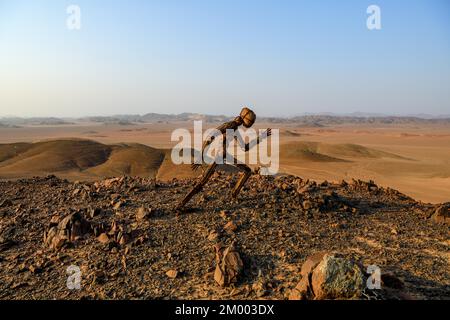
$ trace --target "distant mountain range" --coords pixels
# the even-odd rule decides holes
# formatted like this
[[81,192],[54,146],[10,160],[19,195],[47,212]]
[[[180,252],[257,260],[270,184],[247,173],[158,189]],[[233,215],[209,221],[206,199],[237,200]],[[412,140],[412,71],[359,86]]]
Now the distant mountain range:
[[[91,122],[102,123],[106,125],[110,124],[123,125],[132,125],[142,123],[161,123],[178,122],[200,120],[213,123],[231,120],[233,117],[222,115],[207,115],[195,113],[167,114],[149,113],[142,115],[134,115],[130,114],[107,116],[92,116],[76,118],[34,117],[30,118],[14,117],[6,117],[0,118],[0,127],[13,127],[31,125],[68,125],[86,122]],[[430,123],[435,124],[450,124],[450,115],[435,116],[424,114],[417,115],[399,116],[355,112],[357,113],[345,114],[322,113],[320,114],[304,114],[296,116],[286,117],[258,117],[258,122],[283,123],[289,123],[311,127],[318,127],[348,123],[351,124],[418,124]]]

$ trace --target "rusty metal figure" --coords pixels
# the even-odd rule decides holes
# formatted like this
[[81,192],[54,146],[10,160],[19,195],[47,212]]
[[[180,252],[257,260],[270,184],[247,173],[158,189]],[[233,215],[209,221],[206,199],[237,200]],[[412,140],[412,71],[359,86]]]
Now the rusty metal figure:
[[[233,130],[234,133],[242,124],[246,128],[250,128],[254,123],[256,119],[255,113],[245,106],[241,111],[239,116],[233,120],[225,123],[218,127],[217,130],[221,133],[223,140],[223,159],[226,159],[227,142],[226,135],[228,130]],[[194,195],[200,192],[216,170],[218,164],[215,160],[212,164],[210,164],[200,179],[193,188],[182,200],[178,205],[177,209],[181,210],[190,200]],[[232,191],[232,197],[236,198],[243,186],[252,174],[251,168],[244,163],[240,163],[233,157],[234,160],[233,165],[244,172],[236,184]],[[258,136],[256,140],[245,144],[244,147],[245,152],[249,151],[254,146],[260,143],[262,137]],[[206,140],[205,140],[202,146],[202,156],[205,150],[214,140],[217,136],[213,136]],[[192,164],[192,170],[196,171],[202,164]],[[271,135],[271,129],[267,129],[264,135],[267,137]]]

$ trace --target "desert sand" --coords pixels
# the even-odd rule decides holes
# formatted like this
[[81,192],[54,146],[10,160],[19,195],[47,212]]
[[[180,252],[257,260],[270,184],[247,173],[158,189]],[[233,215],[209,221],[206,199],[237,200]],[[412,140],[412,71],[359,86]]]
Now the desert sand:
[[[280,172],[318,181],[335,181],[356,179],[371,180],[382,186],[394,188],[420,201],[435,203],[450,201],[450,127],[446,125],[408,123],[391,125],[344,124],[322,127],[306,127],[283,123],[258,123],[257,128],[271,128],[280,129]],[[177,128],[192,129],[193,123],[187,121],[140,124],[130,125],[90,123],[83,122],[65,125],[44,126],[40,125],[15,128],[0,128],[0,178],[5,179],[28,177],[35,175],[54,174],[72,180],[94,180],[102,177],[128,175],[154,177],[167,181],[173,178],[195,177],[199,173],[192,173],[188,166],[173,166],[168,155],[176,142],[171,141],[171,132]],[[74,143],[79,139],[95,141],[91,143]],[[215,127],[219,123],[209,123],[203,127]],[[49,143],[48,140],[62,140],[66,142]]]

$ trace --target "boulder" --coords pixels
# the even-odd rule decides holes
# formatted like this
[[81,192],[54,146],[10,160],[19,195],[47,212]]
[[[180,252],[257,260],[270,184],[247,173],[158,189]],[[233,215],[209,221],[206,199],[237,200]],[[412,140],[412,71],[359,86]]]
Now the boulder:
[[89,222],[83,218],[80,212],[76,212],[68,215],[62,219],[59,223],[55,223],[53,217],[48,230],[44,234],[44,243],[51,248],[57,250],[61,249],[65,244],[72,242],[77,240],[86,234],[91,232],[91,226]]
[[437,208],[431,217],[432,220],[438,223],[449,224],[450,224],[450,203],[445,203]]
[[293,290],[292,289],[289,296],[289,300],[307,300],[311,297],[312,297],[310,285],[309,286],[310,281],[307,275],[305,278],[303,275],[300,281]]
[[348,299],[360,297],[365,287],[366,279],[361,267],[355,262],[344,258],[337,254],[319,252],[307,258],[302,266],[301,273],[301,280],[297,285],[290,293],[289,299],[294,300],[317,299],[315,300],[332,299]]
[[308,299],[313,298],[313,293],[310,285],[312,272],[316,266],[320,263],[326,253],[327,252],[318,252],[308,257],[302,266],[301,271],[301,280],[297,285],[291,292],[289,298],[291,300],[304,300]]
[[243,263],[238,252],[237,251],[234,244],[224,248],[219,244],[215,245],[216,255],[216,268],[214,274],[214,279],[219,285],[224,287],[236,282],[237,282],[239,276],[243,270]]
[[364,290],[366,281],[365,277],[359,265],[350,260],[333,255],[326,254],[315,268],[312,274],[311,281],[312,288],[314,293],[315,299],[319,300],[328,299],[344,299],[359,298]]
[[97,238],[97,240],[101,243],[105,244],[109,242],[110,240],[107,234],[105,233],[100,234]]
[[141,206],[137,211],[136,215],[136,219],[137,221],[141,221],[148,218],[150,216],[151,210],[143,206]]
[[101,208],[96,207],[94,208],[89,208],[87,211],[88,214],[90,218],[93,218],[102,214],[102,212],[103,212]]

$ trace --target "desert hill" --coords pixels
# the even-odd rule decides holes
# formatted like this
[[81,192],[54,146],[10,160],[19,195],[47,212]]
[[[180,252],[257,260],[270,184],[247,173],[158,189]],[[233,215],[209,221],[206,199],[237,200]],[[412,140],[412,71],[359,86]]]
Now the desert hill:
[[56,140],[33,143],[24,143],[4,144],[0,145],[0,177],[10,178],[39,175],[55,174],[71,176],[79,175],[84,178],[100,177],[122,175],[128,175],[154,177],[164,157],[163,152],[150,147],[138,144],[124,144],[106,145],[90,140],[69,139],[65,140]]
[[163,151],[150,147],[139,144],[121,144],[115,146],[107,160],[103,163],[97,166],[85,170],[98,176],[113,176],[128,175],[140,177],[155,177],[165,156]]
[[[354,179],[373,180],[386,187],[393,187],[417,199],[428,202],[438,203],[450,200],[449,185],[450,170],[448,140],[450,136],[443,134],[434,134],[432,138],[422,133],[412,136],[402,136],[403,129],[389,131],[374,129],[361,131],[353,128],[338,128],[323,130],[300,130],[293,127],[281,131],[280,160],[280,173],[292,174],[317,181],[339,181],[343,179]],[[144,177],[154,177],[162,181],[169,181],[175,178],[195,178],[201,174],[201,170],[193,173],[189,165],[174,165],[171,160],[170,132],[177,126],[159,125],[155,124],[150,126],[135,126],[131,129],[125,129],[121,126],[81,126],[73,130],[69,128],[51,127],[27,129],[2,129],[2,139],[13,143],[0,144],[0,179],[27,178],[52,174],[71,180],[91,181],[103,178],[124,175]],[[17,136],[17,130],[22,130],[23,141],[34,141],[36,135],[43,138],[37,142],[20,142]],[[74,138],[49,138],[62,135],[62,130]],[[221,169],[236,172],[236,168],[225,166]],[[86,136],[96,140],[85,140]]]
[[[259,299],[285,299],[292,297],[302,278],[302,265],[308,257],[318,252],[327,251],[355,262],[363,285],[367,266],[376,264],[382,271],[382,290],[368,290],[341,278],[334,279],[337,285],[353,286],[352,296],[359,299],[448,299],[450,295],[450,267],[448,227],[450,204],[429,205],[418,202],[392,189],[379,187],[372,182],[354,181],[335,183],[317,183],[293,176],[265,177],[253,175],[236,201],[230,198],[230,191],[238,176],[217,171],[201,194],[194,197],[184,213],[173,208],[195,182],[190,179],[161,182],[151,179],[125,177],[84,183],[74,183],[54,177],[0,181],[0,299]],[[81,290],[66,290],[68,266],[77,266],[81,272]],[[219,262],[222,270],[235,270],[233,282],[217,276]],[[217,261],[223,249],[233,247],[232,258]],[[339,274],[346,269],[336,269]]]
[[394,154],[355,144],[331,144],[320,142],[299,141],[297,142],[289,142],[282,145],[280,149],[280,157],[288,159],[294,158],[300,160],[307,160],[321,162],[346,162],[345,158],[370,158],[375,159],[386,158],[408,160],[405,158]]

